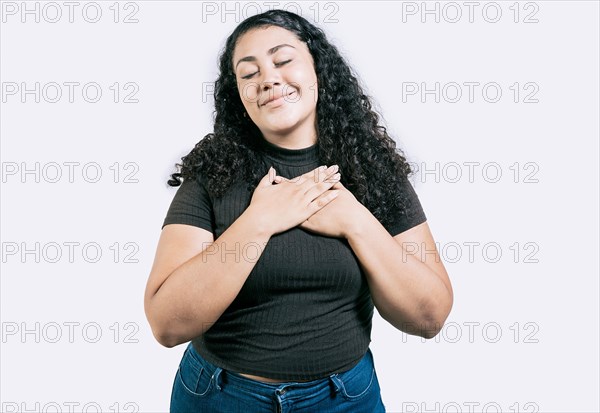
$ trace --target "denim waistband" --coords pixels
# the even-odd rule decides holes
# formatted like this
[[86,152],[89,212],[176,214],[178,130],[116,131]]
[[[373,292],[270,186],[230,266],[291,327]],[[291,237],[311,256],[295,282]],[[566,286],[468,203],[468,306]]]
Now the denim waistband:
[[354,367],[345,372],[331,374],[326,377],[305,382],[289,381],[285,381],[274,383],[264,382],[245,377],[237,373],[223,369],[211,363],[201,356],[190,343],[186,350],[200,365],[209,372],[212,377],[213,383],[217,389],[221,389],[220,385],[225,382],[250,391],[262,393],[266,396],[275,393],[280,395],[286,392],[290,387],[302,391],[302,389],[313,391],[318,391],[333,385],[336,392],[344,385],[338,378],[338,375],[343,374],[362,367],[367,363],[373,364],[372,354],[370,348]]

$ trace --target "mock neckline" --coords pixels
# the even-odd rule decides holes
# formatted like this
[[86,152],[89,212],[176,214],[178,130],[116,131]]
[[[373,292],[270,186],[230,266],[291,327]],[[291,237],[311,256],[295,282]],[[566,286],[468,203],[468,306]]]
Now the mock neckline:
[[297,166],[303,166],[318,161],[318,142],[308,147],[297,149],[290,149],[281,147],[268,141],[263,137],[259,138],[260,146],[266,156],[270,159],[276,162],[288,165]]

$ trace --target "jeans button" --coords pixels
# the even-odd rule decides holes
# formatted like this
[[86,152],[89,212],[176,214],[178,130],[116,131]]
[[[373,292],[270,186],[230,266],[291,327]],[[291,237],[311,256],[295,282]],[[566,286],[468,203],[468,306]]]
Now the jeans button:
[[286,393],[287,391],[287,389],[279,389],[275,392],[279,395],[282,395]]

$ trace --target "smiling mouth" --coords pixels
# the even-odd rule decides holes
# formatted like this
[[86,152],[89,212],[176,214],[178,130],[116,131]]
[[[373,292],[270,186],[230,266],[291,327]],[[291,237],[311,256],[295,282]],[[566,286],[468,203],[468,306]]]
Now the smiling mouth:
[[296,91],[294,91],[287,95],[279,97],[279,98],[272,100],[271,100],[261,106],[263,107],[267,106],[271,104],[277,104],[286,102],[286,98],[296,93]]

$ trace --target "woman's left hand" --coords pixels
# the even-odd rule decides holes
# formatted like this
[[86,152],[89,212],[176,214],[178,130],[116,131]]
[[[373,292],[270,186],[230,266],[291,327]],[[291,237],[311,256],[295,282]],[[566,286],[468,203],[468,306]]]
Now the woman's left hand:
[[324,207],[315,213],[305,221],[298,226],[301,228],[326,236],[342,238],[347,238],[347,235],[356,224],[360,222],[362,216],[367,210],[341,182],[337,182],[330,190],[338,191],[339,193],[336,198]]

